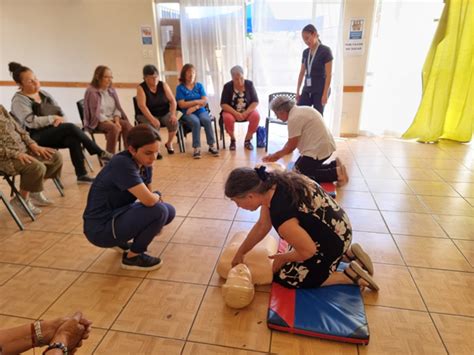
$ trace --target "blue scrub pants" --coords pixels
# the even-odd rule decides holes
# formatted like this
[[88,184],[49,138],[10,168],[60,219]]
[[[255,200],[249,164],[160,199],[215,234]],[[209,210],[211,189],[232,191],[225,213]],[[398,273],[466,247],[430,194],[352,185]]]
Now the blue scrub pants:
[[322,94],[323,93],[319,93],[304,91],[304,89],[300,96],[300,98],[297,104],[299,106],[312,106],[319,112],[320,112],[322,116],[324,111],[324,106],[321,104]]
[[91,243],[97,246],[105,248],[110,248],[127,242],[132,239],[134,240],[130,249],[133,253],[142,253],[146,251],[148,246],[165,225],[169,224],[174,218],[176,213],[174,207],[168,203],[160,202],[151,207],[146,207],[141,203],[135,202],[127,209],[117,215],[112,219],[106,223],[105,228],[99,232],[95,233],[87,233],[86,236]]

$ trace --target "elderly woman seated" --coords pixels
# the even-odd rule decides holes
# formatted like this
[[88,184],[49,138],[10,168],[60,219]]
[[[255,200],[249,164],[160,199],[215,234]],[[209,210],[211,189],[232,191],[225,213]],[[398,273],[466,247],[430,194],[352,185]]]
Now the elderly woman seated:
[[[52,203],[43,195],[43,183],[45,179],[52,178],[59,178],[62,166],[62,158],[59,152],[53,149],[41,147],[33,140],[29,136],[9,114],[4,107],[0,105],[0,171],[9,175],[20,175],[20,193],[30,209],[34,214],[38,214],[42,211],[36,206],[46,206]],[[24,214],[24,211],[19,200],[15,197],[11,202],[15,209]]]
[[221,95],[221,101],[222,115],[225,128],[231,139],[229,150],[236,150],[236,141],[234,133],[234,127],[235,121],[248,121],[249,123],[244,145],[246,149],[253,150],[253,146],[251,143],[252,136],[256,132],[260,119],[259,113],[256,109],[258,105],[258,97],[252,81],[244,79],[242,66],[234,66],[231,70],[232,80],[225,84]]

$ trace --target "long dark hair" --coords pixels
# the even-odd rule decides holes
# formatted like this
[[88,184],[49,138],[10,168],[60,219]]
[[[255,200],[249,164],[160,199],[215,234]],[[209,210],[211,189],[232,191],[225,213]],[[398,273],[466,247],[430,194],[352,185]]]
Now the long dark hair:
[[16,83],[21,85],[21,74],[28,71],[31,71],[31,69],[16,62],[10,62],[8,65],[9,70],[13,78],[13,79]]
[[100,82],[104,76],[106,70],[110,70],[110,68],[106,66],[102,65],[100,65],[95,69],[93,77],[90,84],[92,86],[96,88],[99,88],[100,84]]
[[193,69],[195,70],[195,68],[193,64],[187,63],[182,67],[179,78],[179,82],[183,84],[187,83],[186,82],[186,74],[188,70]]
[[151,129],[149,125],[145,124],[139,124],[131,129],[128,134],[127,139],[127,144],[137,150],[142,147],[146,145],[154,143],[156,141],[161,141],[160,136]]
[[267,172],[265,167],[255,168],[241,167],[233,170],[229,175],[225,184],[225,194],[227,198],[242,197],[251,192],[262,194],[268,191],[276,184],[283,187],[287,191],[289,195],[293,196],[292,206],[297,208],[300,204],[311,205],[312,200],[311,193],[308,187],[308,179],[302,175],[294,172],[279,172],[277,171]]

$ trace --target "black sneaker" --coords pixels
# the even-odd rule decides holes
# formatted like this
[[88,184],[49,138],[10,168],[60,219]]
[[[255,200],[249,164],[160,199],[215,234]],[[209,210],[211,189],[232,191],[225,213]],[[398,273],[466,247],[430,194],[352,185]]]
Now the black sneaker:
[[121,253],[128,252],[130,250],[132,243],[133,242],[125,242],[113,247],[112,249],[116,250],[116,251]]
[[162,154],[158,152],[157,155],[156,159],[158,160],[162,160],[163,159],[163,155]]
[[100,160],[105,163],[107,163],[113,158],[113,154],[107,151],[102,151],[99,156]]
[[159,269],[162,265],[162,260],[159,258],[150,256],[144,253],[138,255],[134,257],[130,258],[127,257],[127,253],[123,253],[122,259],[121,268],[128,270],[149,271]]
[[214,156],[217,157],[219,156],[219,151],[213,146],[211,147],[210,145],[209,149],[209,153]]
[[196,148],[194,151],[193,156],[194,159],[201,159],[201,153],[200,149]]
[[85,175],[84,175],[77,177],[77,183],[80,184],[92,184],[94,182],[94,178],[89,177],[87,174]]

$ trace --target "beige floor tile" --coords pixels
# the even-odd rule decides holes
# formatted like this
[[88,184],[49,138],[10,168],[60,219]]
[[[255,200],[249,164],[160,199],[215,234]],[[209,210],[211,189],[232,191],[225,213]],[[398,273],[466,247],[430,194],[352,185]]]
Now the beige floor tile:
[[[121,268],[121,264],[122,254],[112,249],[106,249],[101,255],[89,268],[87,271],[89,272],[122,276],[128,276],[133,277],[144,278],[147,273],[142,271],[126,270]],[[155,241],[153,241],[148,247],[147,253],[153,256],[160,256],[166,245],[166,243]]]
[[218,171],[218,169],[210,167],[208,168],[203,168],[201,165],[201,168],[191,167],[186,167],[185,169],[181,170],[181,174],[178,175],[177,180],[181,184],[182,182],[186,182],[190,181],[189,177],[192,176],[192,182],[199,182],[208,184],[213,178]]
[[220,199],[200,198],[193,208],[189,214],[190,217],[205,218],[231,220],[234,218],[237,208],[236,204],[229,200]]
[[253,222],[257,222],[260,216],[260,208],[255,211],[250,211],[240,208],[238,208],[237,212],[234,219],[236,221]]
[[188,217],[181,225],[175,234],[172,239],[172,243],[185,243],[208,246],[222,247],[225,241],[226,237],[231,225],[231,221],[218,220],[214,219],[194,218]]
[[460,196],[470,198],[474,198],[474,183],[465,183],[453,182],[449,184],[458,192]]
[[347,184],[340,188],[338,188],[338,191],[357,191],[364,192],[369,191],[369,189],[366,183],[364,178],[358,178],[351,176],[350,177],[348,184]]
[[109,331],[95,351],[94,354],[128,354],[132,355],[141,354],[153,354],[170,355],[174,354],[179,355],[185,342],[177,340],[161,338],[150,336],[113,331]]
[[[22,232],[17,228],[11,229],[2,228],[0,225],[1,234],[0,232],[0,244],[4,240],[16,233],[18,232]],[[10,216],[7,211],[2,211],[0,214],[0,220],[2,221],[6,220],[10,218]]]
[[421,201],[423,202],[432,213],[443,215],[470,216],[474,216],[474,207],[469,204],[464,198],[460,197],[448,197],[426,196],[420,196]]
[[373,193],[374,198],[380,210],[387,211],[413,212],[424,213],[428,213],[428,209],[420,202],[418,196],[414,195],[403,194],[385,193]]
[[446,216],[438,215],[434,218],[441,226],[445,230],[449,237],[456,239],[463,239],[474,240],[474,217],[452,216]]
[[453,355],[472,354],[474,347],[474,319],[465,317],[436,314],[434,313],[431,315],[444,343],[448,350],[449,354]]
[[420,181],[408,180],[406,181],[409,186],[414,192],[414,193],[418,195],[439,196],[459,197],[459,195],[449,184],[445,182],[427,181]]
[[383,211],[382,214],[386,222],[391,233],[396,234],[401,234],[415,236],[419,236],[438,237],[442,238],[446,236],[442,229],[435,221],[432,216],[428,214],[424,214],[404,212],[395,212]]
[[401,180],[385,179],[367,177],[366,182],[371,192],[399,193],[402,194],[413,194],[413,192],[406,183],[405,181]]
[[198,283],[207,285],[211,276],[221,250],[220,248],[201,246],[169,243],[160,258],[163,260],[163,265],[160,269],[150,272],[147,277],[148,278],[186,282]]
[[366,289],[363,293],[365,304],[391,307],[426,311],[423,301],[407,268],[403,266],[386,265],[380,264],[374,264],[374,278],[380,288],[379,292],[373,292]]
[[248,351],[244,350],[236,349],[228,347],[217,346],[213,345],[196,343],[191,342],[187,342],[184,348],[183,355],[250,355],[263,354],[260,352]]
[[474,273],[436,270],[417,268],[410,268],[413,277],[430,312],[437,312],[474,317]]
[[442,269],[465,271],[474,271],[473,269],[455,245],[452,240],[448,239],[419,237],[415,238],[409,236],[395,235],[393,236],[400,250],[405,261],[408,266],[413,266]]
[[474,198],[466,198],[466,200],[470,205],[474,207]]
[[2,285],[15,275],[22,270],[25,266],[21,265],[10,264],[4,263],[0,263],[0,286]]
[[249,232],[255,224],[254,222],[253,222],[233,221],[231,227],[229,231],[227,240],[230,240],[236,233],[240,231]]
[[397,167],[396,169],[402,177],[402,178],[406,180],[429,181],[442,181],[442,179],[432,170],[424,168],[407,168]]
[[92,321],[95,327],[106,328],[110,327],[114,320],[121,311],[140,283],[142,279],[134,278],[93,274],[85,273],[53,304],[43,317],[58,317],[65,314],[68,314],[75,310],[81,310]]
[[87,240],[85,236],[80,236],[71,234],[61,239],[50,248],[31,263],[31,265],[36,266],[82,271],[87,269],[97,258],[104,250],[96,247]]
[[435,172],[442,178],[447,182],[457,182],[474,183],[474,173],[471,172],[467,170],[456,170],[446,169],[440,170],[436,169]]
[[153,280],[145,280],[140,286],[132,298],[113,325],[112,329],[173,338],[178,339],[185,339],[188,333],[202,299],[205,290],[204,286]]
[[346,344],[335,342],[322,340],[314,338],[285,333],[282,332],[272,331],[271,352],[272,354],[285,355],[293,355],[297,354],[312,355],[324,354],[339,355],[356,355],[358,354],[356,345]]
[[352,227],[353,231],[359,231],[381,233],[388,233],[386,226],[379,211],[359,209],[350,209],[344,208],[349,217]]
[[370,342],[368,346],[363,346],[359,347],[359,354],[424,354],[428,355],[441,354],[446,354],[445,350],[434,325],[428,313],[416,311],[404,310],[372,306],[366,306],[366,312],[370,329]]
[[167,186],[163,191],[163,198],[166,198],[168,196],[176,196],[195,197],[199,197],[204,191],[207,187],[209,183],[208,181],[204,182],[197,181],[193,180],[189,180],[189,176],[193,175],[185,175],[188,176],[188,180],[184,181],[177,181],[174,183]]
[[386,180],[391,179],[397,180],[402,178],[395,168],[389,166],[385,167],[373,167],[361,166],[360,169],[363,176],[367,179],[367,178],[386,179]]
[[366,252],[369,254],[373,262],[380,263],[403,265],[405,265],[396,245],[390,234],[384,234],[353,231],[353,238],[352,242],[361,244]]
[[168,242],[174,235],[178,229],[181,225],[185,218],[177,216],[178,217],[175,217],[171,223],[163,227],[162,231],[154,238],[154,241],[164,242]]
[[231,309],[225,305],[222,297],[220,288],[209,287],[192,328],[189,336],[189,340],[239,348],[247,350],[268,351],[270,344],[270,332],[267,327],[266,320],[269,294],[256,292],[253,302],[247,307],[240,310]]
[[222,182],[211,182],[207,188],[205,190],[202,195],[202,197],[209,198],[225,198],[224,189],[225,184]]
[[80,274],[77,272],[38,268],[26,267],[2,286],[0,288],[0,313],[4,314],[37,319],[50,305],[56,298],[67,289]]
[[210,282],[209,280],[209,285],[214,286],[220,287],[221,286],[225,283],[225,279],[221,278],[219,274],[218,274],[216,270],[214,270],[211,277]]
[[31,262],[57,242],[62,238],[65,237],[65,234],[54,233],[39,231],[22,231],[14,234],[2,241],[2,253],[0,253],[0,262],[27,264]]
[[83,354],[93,354],[95,349],[102,340],[104,337],[107,331],[103,329],[96,328],[92,328],[91,332],[88,339],[84,341],[83,340],[83,345],[79,348],[78,348],[76,353],[74,353],[80,355]]
[[53,208],[53,209],[40,218],[30,225],[29,225],[28,229],[33,230],[37,230],[54,232],[63,233],[70,233],[74,228],[83,223],[82,219],[83,209],[79,208]]
[[174,196],[167,196],[164,200],[168,203],[172,205],[173,205],[176,210],[176,215],[179,216],[187,216],[189,212],[193,207],[197,201],[198,199],[194,197]]
[[344,208],[367,209],[373,210],[377,208],[370,192],[366,192],[349,191],[343,190],[337,193],[337,199],[338,203]]
[[474,241],[462,240],[455,240],[457,239],[453,240],[453,241],[467,260],[470,264],[473,268],[474,266]]

